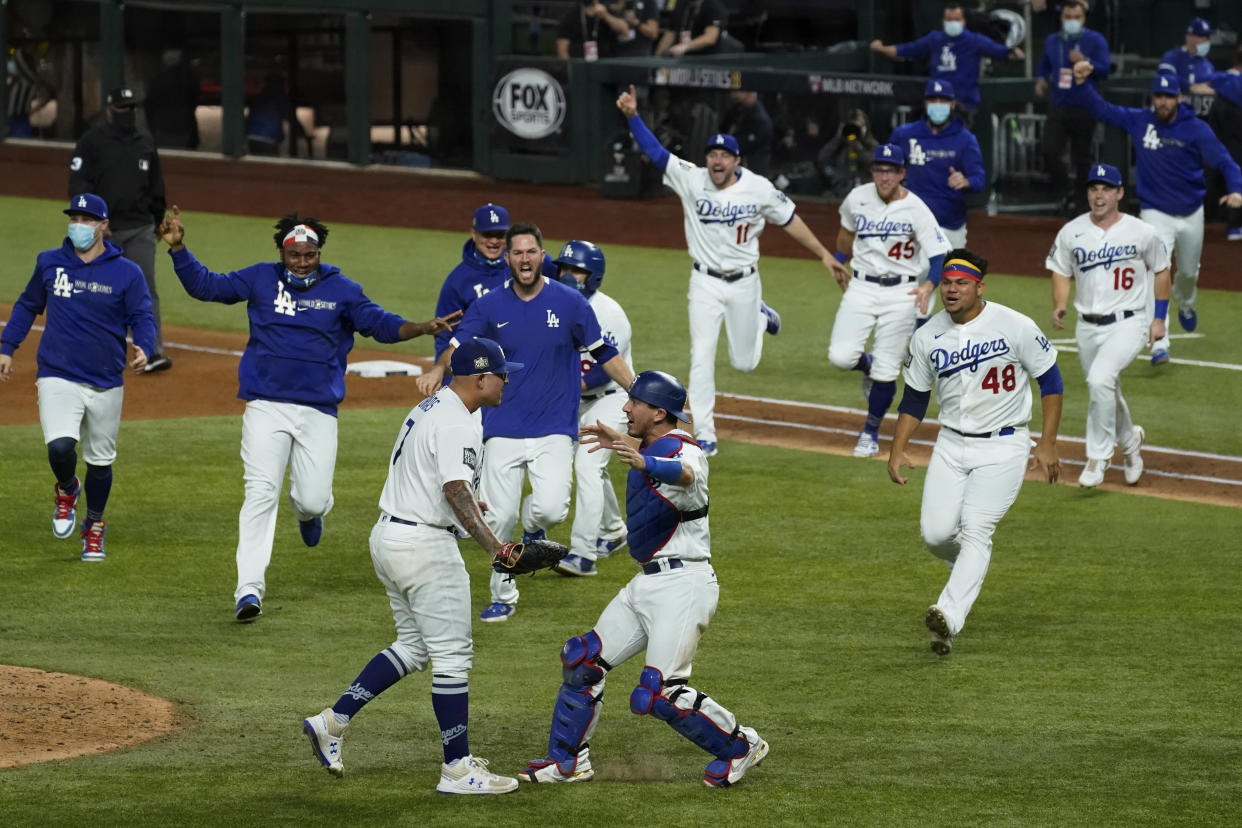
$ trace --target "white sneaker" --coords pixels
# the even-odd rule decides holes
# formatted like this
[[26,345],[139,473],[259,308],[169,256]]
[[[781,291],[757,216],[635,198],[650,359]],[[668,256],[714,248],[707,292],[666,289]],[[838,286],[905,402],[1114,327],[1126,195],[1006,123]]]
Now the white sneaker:
[[1136,485],[1143,473],[1144,465],[1140,450],[1142,444],[1145,440],[1145,431],[1141,426],[1135,425],[1133,429],[1132,445],[1123,452],[1123,470],[1125,482],[1129,485]]
[[934,604],[925,612],[925,625],[931,633],[931,640],[930,645],[933,652],[940,656],[948,655],[951,651],[953,636],[942,610]]
[[757,734],[754,729],[743,726],[739,729],[750,745],[746,754],[728,761],[717,759],[709,763],[704,773],[704,783],[710,787],[727,787],[739,781],[749,769],[760,764],[769,753],[769,744]]
[[436,789],[439,793],[452,794],[488,795],[509,793],[519,788],[517,779],[497,775],[487,770],[488,760],[468,755],[448,764],[442,764],[440,780]]
[[1103,482],[1105,473],[1111,462],[1106,459],[1089,459],[1079,477],[1078,482],[1081,487],[1095,487],[1099,485]]
[[574,767],[568,774],[562,773],[555,760],[548,758],[530,760],[525,768],[517,774],[518,778],[521,782],[535,783],[565,783],[586,782],[593,778],[594,773],[590,762],[588,749],[584,747],[579,753]]
[[872,434],[864,430],[860,434],[856,445],[853,451],[854,457],[872,457],[877,455],[879,451],[877,435]]
[[322,712],[303,721],[304,729],[310,741],[313,754],[333,776],[341,777],[343,773],[341,750],[343,739],[348,729],[348,725],[342,725],[337,722],[334,712],[330,707]]

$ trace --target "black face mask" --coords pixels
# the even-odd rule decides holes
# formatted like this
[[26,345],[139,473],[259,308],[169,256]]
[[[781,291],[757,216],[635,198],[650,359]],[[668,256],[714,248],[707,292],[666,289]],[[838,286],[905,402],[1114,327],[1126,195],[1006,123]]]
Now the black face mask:
[[112,122],[118,130],[124,133],[133,133],[136,129],[136,112],[132,109],[114,109],[111,113]]

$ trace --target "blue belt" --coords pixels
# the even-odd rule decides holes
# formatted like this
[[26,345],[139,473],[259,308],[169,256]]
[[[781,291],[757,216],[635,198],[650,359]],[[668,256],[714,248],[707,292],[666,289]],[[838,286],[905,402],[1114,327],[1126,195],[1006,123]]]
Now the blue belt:
[[944,428],[963,437],[972,438],[989,438],[995,436],[1008,436],[1016,433],[1016,427],[1006,427],[994,432],[970,433],[966,433],[942,424]]
[[674,558],[662,559],[668,563],[662,567],[660,561],[653,561],[641,565],[641,569],[644,574],[651,575],[657,574],[665,569],[670,570],[674,570],[682,568],[684,564],[680,559]]
[[703,266],[696,262],[693,265],[695,270],[710,276],[721,279],[727,282],[731,282],[739,280],[756,272],[757,268],[753,265],[736,271],[724,272]]
[[917,280],[915,276],[893,276],[881,277],[854,271],[854,276],[863,280],[885,286],[893,286]]
[[[410,526],[431,526],[428,524],[421,524],[416,522],[410,521],[391,515],[387,515],[388,521],[394,523]],[[456,536],[456,531],[454,527],[450,526],[446,527],[440,526],[433,526],[430,528],[442,529]]]
[[1107,325],[1112,324],[1120,319],[1128,319],[1140,312],[1133,310],[1126,310],[1118,314],[1116,313],[1104,315],[1080,314],[1079,318],[1086,322],[1099,325]]

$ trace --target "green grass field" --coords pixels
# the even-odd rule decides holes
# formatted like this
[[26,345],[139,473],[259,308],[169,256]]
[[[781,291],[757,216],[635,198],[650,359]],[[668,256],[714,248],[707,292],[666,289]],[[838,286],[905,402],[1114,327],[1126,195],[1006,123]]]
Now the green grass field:
[[[1027,485],[997,533],[990,577],[950,658],[930,653],[921,619],[948,574],[917,537],[922,470],[905,489],[888,483],[883,464],[727,442],[712,464],[713,546],[722,589],[720,609],[700,648],[692,680],[771,741],[769,759],[732,790],[708,790],[699,781],[708,757],[658,721],[629,714],[627,700],[642,664],[630,661],[613,672],[602,721],[593,742],[596,782],[463,802],[434,794],[439,754],[426,674],[411,676],[368,706],[355,721],[344,747],[345,779],[333,780],[312,760],[299,720],[329,705],[394,632],[365,544],[402,409],[343,412],[333,510],[318,548],[303,548],[287,507],[281,513],[263,618],[247,627],[232,621],[233,554],[242,492],[238,417],[124,422],[110,508],[107,563],[81,565],[76,541],[56,541],[48,530],[50,476],[38,426],[0,427],[2,480],[0,662],[96,676],[175,700],[183,726],[174,734],[124,752],[0,771],[0,804],[8,824],[95,825],[548,825],[567,819],[607,825],[1227,824],[1242,806],[1242,730],[1237,709],[1241,510],[1066,487]],[[634,569],[624,557],[604,562],[599,578],[571,580],[542,574],[523,583],[518,615],[503,625],[476,624],[472,688],[472,749],[509,774],[544,751],[562,641],[586,629]],[[751,376],[719,366],[723,391],[857,406],[857,377],[830,370],[824,354],[838,293],[813,261],[764,259],[765,295],[787,323]],[[1242,388],[1237,371],[1137,363],[1124,375],[1127,397],[1154,444],[1242,455],[1236,423]],[[413,318],[425,318],[462,242],[460,235],[333,225],[326,258],[366,285],[372,298]],[[684,252],[609,247],[605,290],[620,299],[634,323],[636,367],[687,372]],[[0,235],[14,265],[0,273],[0,302],[18,296],[37,250],[55,245],[62,233],[59,203],[0,198]],[[187,214],[188,246],[215,270],[239,267],[270,256],[270,220]],[[1218,333],[1242,313],[1242,294],[1212,292],[1199,302],[1204,339],[1178,341],[1176,357],[1242,363],[1242,337]],[[165,323],[244,331],[243,309],[199,304],[184,296],[160,253]],[[1047,323],[1047,280],[996,276],[987,295]],[[1066,433],[1082,435],[1086,394],[1075,356],[1065,354]],[[476,612],[487,602],[487,572],[477,547],[464,543]],[[427,354],[430,344],[418,340],[395,350]]]

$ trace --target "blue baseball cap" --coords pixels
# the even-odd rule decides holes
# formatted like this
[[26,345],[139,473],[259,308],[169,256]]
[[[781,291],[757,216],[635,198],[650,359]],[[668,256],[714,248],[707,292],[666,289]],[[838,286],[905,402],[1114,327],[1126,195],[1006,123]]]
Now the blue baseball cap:
[[932,79],[926,84],[924,98],[939,97],[955,99],[955,93],[952,84],[947,81],[942,80]]
[[468,376],[488,373],[499,374],[511,373],[524,368],[522,363],[508,362],[500,345],[493,340],[480,337],[465,342],[455,349],[451,357],[450,364],[453,376]]
[[72,197],[68,208],[63,211],[66,215],[78,213],[89,215],[101,220],[108,220],[108,206],[104,199],[96,194],[84,193]]
[[1160,94],[1173,96],[1181,94],[1180,80],[1176,74],[1161,73],[1156,75],[1153,79],[1151,90],[1153,94]]
[[875,147],[872,164],[886,164],[904,168],[905,166],[905,158],[901,147],[895,144],[883,144]]
[[507,231],[510,225],[509,214],[505,208],[495,204],[489,203],[477,208],[473,214],[472,228],[477,231],[485,232],[496,231]]
[[709,152],[714,149],[722,149],[728,151],[736,157],[741,157],[740,148],[738,142],[734,136],[727,134],[721,133],[712,136],[708,141],[705,148],[705,152]]
[[1195,17],[1188,22],[1185,34],[1189,34],[1202,37],[1209,37],[1212,31],[1212,27],[1210,23],[1201,17]]
[[1121,174],[1117,168],[1109,164],[1097,163],[1092,166],[1087,180],[1089,184],[1096,182],[1104,183],[1114,187],[1123,187]]

